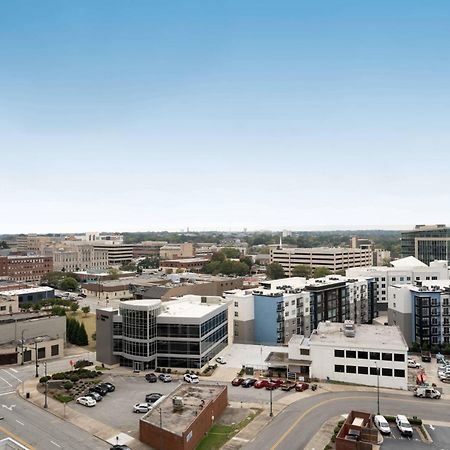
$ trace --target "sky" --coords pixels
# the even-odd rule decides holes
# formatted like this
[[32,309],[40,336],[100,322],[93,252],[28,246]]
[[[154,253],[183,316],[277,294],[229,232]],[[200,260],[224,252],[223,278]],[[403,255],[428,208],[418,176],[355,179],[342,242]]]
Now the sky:
[[413,0],[237,1],[59,0],[4,0],[0,2],[0,233],[163,230],[192,230],[388,228],[424,223],[450,223],[449,193],[450,141],[450,2]]

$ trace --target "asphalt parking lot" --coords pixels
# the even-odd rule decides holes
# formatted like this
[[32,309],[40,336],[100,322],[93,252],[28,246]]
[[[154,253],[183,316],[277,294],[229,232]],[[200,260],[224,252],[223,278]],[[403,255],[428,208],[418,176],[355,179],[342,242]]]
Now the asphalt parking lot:
[[450,450],[450,428],[446,427],[434,427],[430,428],[427,424],[426,428],[430,435],[434,443],[428,444],[423,442],[420,437],[418,428],[414,427],[414,433],[412,438],[402,436],[394,424],[391,424],[391,436],[384,436],[384,441],[381,449],[393,450],[426,449]]
[[[89,408],[75,403],[71,403],[70,407],[94,419],[111,426],[131,435],[137,435],[139,424],[139,418],[143,416],[132,411],[133,404],[145,402],[145,395],[151,393],[159,393],[166,395],[170,393],[178,386],[183,383],[182,376],[173,377],[173,381],[169,383],[164,383],[158,380],[156,383],[148,383],[143,376],[124,376],[116,375],[114,376],[107,376],[104,380],[114,384],[117,389],[113,392],[108,394],[94,407]],[[270,400],[270,391],[262,389],[235,387],[228,383],[219,383],[215,381],[211,381],[211,383],[226,384],[228,387],[228,397],[230,401],[268,404]],[[302,394],[294,391],[286,392],[277,389],[272,392],[272,401],[276,402],[280,397],[294,395],[301,399]],[[207,384],[208,380],[201,380],[200,383]]]

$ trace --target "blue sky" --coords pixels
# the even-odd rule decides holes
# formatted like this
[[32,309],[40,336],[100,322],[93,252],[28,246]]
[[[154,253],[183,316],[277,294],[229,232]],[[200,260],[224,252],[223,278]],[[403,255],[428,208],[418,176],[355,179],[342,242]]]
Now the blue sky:
[[417,223],[448,223],[450,148],[450,1],[220,1],[39,1],[3,0],[0,7],[0,232],[46,232],[96,230],[261,229],[361,228],[402,226]]

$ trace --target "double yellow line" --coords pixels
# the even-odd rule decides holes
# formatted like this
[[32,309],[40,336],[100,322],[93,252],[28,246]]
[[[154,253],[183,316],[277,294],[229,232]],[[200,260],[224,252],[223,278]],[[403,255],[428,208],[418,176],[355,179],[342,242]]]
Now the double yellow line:
[[21,438],[12,432],[3,427],[0,426],[0,431],[4,433],[6,435],[12,438],[30,450],[36,450],[35,447],[32,446]]

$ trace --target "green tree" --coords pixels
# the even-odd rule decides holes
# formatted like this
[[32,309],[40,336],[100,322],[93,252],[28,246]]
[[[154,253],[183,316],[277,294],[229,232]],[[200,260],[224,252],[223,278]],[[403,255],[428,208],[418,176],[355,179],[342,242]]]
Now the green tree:
[[269,264],[266,269],[266,274],[269,279],[272,280],[280,279],[285,277],[284,271],[282,266],[278,262],[274,262],[270,264]]
[[51,313],[53,315],[61,316],[65,316],[66,314],[65,308],[61,306],[57,305],[53,305],[55,306],[52,306]]
[[237,259],[239,258],[241,253],[240,253],[239,249],[231,247],[226,247],[221,250],[221,251],[225,256],[226,258]]
[[9,247],[8,243],[4,240],[0,241],[0,248],[4,249],[8,249]]
[[119,275],[120,271],[116,268],[109,268],[108,271],[108,273],[112,280],[115,280],[119,278]]
[[90,306],[83,306],[81,309],[85,316],[87,316],[87,315],[90,311]]
[[252,268],[253,264],[253,259],[249,256],[245,256],[240,258],[240,261],[248,266],[249,270]]
[[160,263],[159,256],[155,255],[155,256],[145,258],[145,259],[138,263],[138,267],[137,268],[139,272],[139,269],[142,273],[142,269],[158,269]]
[[74,278],[69,276],[65,276],[60,283],[60,289],[65,290],[72,290],[72,291],[77,289],[79,285],[78,281]]
[[136,271],[137,267],[136,264],[129,262],[131,263],[123,264],[120,268],[120,270],[123,271],[128,271],[132,272]]
[[306,265],[296,265],[292,270],[292,276],[295,277],[300,277],[311,278],[312,274],[312,271],[310,266]]
[[76,312],[79,308],[79,306],[77,302],[72,302],[72,304],[70,305],[70,309],[74,315]]
[[76,274],[69,272],[59,271],[61,272],[50,272],[44,275],[41,279],[41,285],[47,285],[53,287],[57,289],[62,289],[61,284],[65,278],[74,278],[78,283],[79,279]]
[[38,311],[41,310],[41,304],[39,303],[34,303],[33,305],[32,303],[32,308],[34,311]]
[[331,270],[326,267],[314,267],[314,278],[320,278],[331,274],[332,273]]
[[88,339],[87,333],[83,322],[78,328],[77,344],[81,346],[85,346],[89,344]]
[[224,262],[226,259],[226,257],[224,253],[220,251],[218,252],[217,252],[212,255],[211,262],[217,262],[215,261]]

